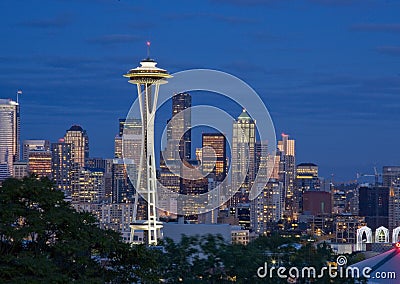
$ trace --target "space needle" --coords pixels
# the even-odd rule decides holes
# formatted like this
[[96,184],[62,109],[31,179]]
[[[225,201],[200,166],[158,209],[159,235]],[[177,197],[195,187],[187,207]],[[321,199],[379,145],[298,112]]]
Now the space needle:
[[[166,70],[156,67],[157,62],[149,57],[150,42],[148,40],[147,45],[147,58],[140,62],[140,66],[130,70],[124,77],[129,78],[128,82],[137,86],[137,90],[142,124],[142,130],[140,162],[138,170],[138,177],[136,185],[136,192],[133,216],[131,226],[130,243],[135,243],[134,238],[134,234],[136,230],[143,230],[145,241],[148,245],[157,245],[157,241],[161,236],[162,222],[159,221],[157,215],[157,186],[154,141],[154,128],[155,116],[160,85],[167,83],[166,79],[172,77]],[[137,220],[138,192],[147,200],[147,218],[144,220]]]

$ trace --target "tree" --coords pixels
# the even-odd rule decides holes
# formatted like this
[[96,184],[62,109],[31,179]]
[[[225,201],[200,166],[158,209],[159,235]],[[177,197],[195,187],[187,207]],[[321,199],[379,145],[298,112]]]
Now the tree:
[[119,234],[113,231],[100,229],[94,216],[86,212],[78,212],[71,208],[69,204],[63,200],[64,196],[62,192],[55,190],[52,182],[47,179],[38,180],[32,176],[22,180],[12,179],[6,180],[0,190],[0,283],[8,283],[68,283],[72,282],[81,283],[129,283],[136,282],[140,279],[143,283],[159,279],[155,269],[157,256],[157,252],[149,252],[147,248],[142,246],[131,247],[123,242]]

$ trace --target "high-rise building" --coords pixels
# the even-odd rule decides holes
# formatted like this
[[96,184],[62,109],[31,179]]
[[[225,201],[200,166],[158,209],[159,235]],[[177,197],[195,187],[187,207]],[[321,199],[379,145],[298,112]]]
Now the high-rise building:
[[[209,192],[209,182],[207,178],[202,176],[200,171],[191,170],[198,166],[196,160],[184,161],[185,167],[182,167],[182,176],[185,178],[180,178],[180,189],[179,193],[188,197],[184,201],[177,204],[179,212],[184,216],[186,220],[194,222],[198,222],[198,212],[204,208],[208,204],[201,204],[196,200],[196,196]],[[193,199],[189,198],[193,195]]]
[[179,141],[179,155],[181,159],[190,160],[191,158],[191,113],[192,99],[190,93],[180,93],[172,96],[172,117],[179,114],[177,118],[177,122],[173,124],[175,126],[171,129],[172,139]]
[[6,177],[13,174],[13,163],[20,160],[20,109],[18,103],[9,99],[0,99],[0,168],[2,168],[2,175]]
[[32,150],[40,150],[49,151],[50,149],[50,142],[47,140],[24,140],[22,144],[22,160],[24,161],[28,161],[29,156],[29,152]]
[[180,161],[175,161],[171,160],[167,162],[170,163],[167,165],[165,160],[160,156],[160,162],[159,181],[166,190],[165,192],[159,192],[159,207],[163,209],[160,212],[160,216],[164,218],[167,217],[176,217],[170,212],[177,212],[178,208],[177,207],[177,200],[174,194],[180,192],[181,185],[181,181],[180,176],[176,174],[178,172],[173,172],[172,168],[180,170]]
[[359,191],[359,216],[364,216],[368,226],[373,230],[374,230],[381,226],[388,227],[389,207],[389,187],[375,186],[370,187],[366,186],[361,186],[358,191]]
[[212,173],[214,176],[216,181],[222,182],[226,176],[227,165],[226,144],[226,137],[221,133],[202,133],[202,167],[203,173]]
[[[191,112],[190,108],[192,103],[191,95],[187,93],[180,93],[172,96],[172,118],[168,120],[166,148],[161,152],[160,163],[160,171],[159,182],[169,191],[162,191],[159,195],[159,204],[164,210],[160,211],[160,216],[169,217],[171,212],[177,212],[178,208],[176,197],[174,193],[179,193],[183,186],[183,179],[180,178],[181,168],[182,163],[191,160]],[[173,214],[171,217],[175,217]]]
[[50,151],[42,150],[32,150],[29,152],[28,161],[28,169],[30,173],[36,175],[40,178],[41,177],[46,177],[51,178],[52,176],[52,155]]
[[72,144],[72,159],[73,163],[80,167],[85,167],[87,160],[89,157],[89,139],[86,131],[82,129],[82,127],[77,125],[73,125],[66,133],[64,139],[65,143],[68,143]]
[[[266,140],[263,144],[261,141],[256,141],[255,148],[255,173],[257,173],[257,176],[261,174],[265,176],[263,177],[267,177],[267,171],[261,171],[259,172],[260,167],[263,163],[266,164],[268,163],[268,159],[270,159],[270,157],[264,153],[268,153],[268,144]],[[273,163],[271,163],[271,166],[273,166]]]
[[245,109],[238,118],[233,124],[233,136],[231,148],[232,154],[231,161],[232,183],[231,181],[232,190],[239,190],[230,200],[230,206],[234,206],[242,202],[248,202],[248,198],[249,190],[255,177],[255,141],[256,137],[255,126],[255,122],[249,115]]
[[[137,171],[140,163],[140,158],[142,137],[142,124],[140,119],[132,118],[127,119],[120,119],[119,122],[120,134],[122,133],[121,139],[123,141],[119,142],[116,137],[115,144],[115,158],[123,158],[127,164],[134,167],[134,170]],[[120,157],[118,151],[120,151],[122,155]],[[133,177],[130,178],[133,180]],[[130,161],[128,164],[128,160]]]
[[258,234],[266,234],[271,231],[276,227],[276,223],[282,219],[283,213],[283,200],[282,196],[283,192],[283,184],[277,180],[271,179],[264,187],[260,194],[251,203],[251,228]]
[[278,151],[280,155],[280,164],[279,177],[280,181],[282,181],[284,189],[284,197],[285,195],[284,204],[285,207],[284,212],[285,217],[289,220],[297,219],[298,215],[296,204],[294,196],[295,192],[294,187],[295,189],[296,168],[295,163],[295,140],[289,139],[289,135],[285,134],[282,134],[282,140],[278,142]]
[[304,192],[312,190],[319,190],[320,188],[319,180],[318,175],[318,166],[312,163],[302,163],[297,165],[296,170],[296,175],[294,191],[294,203],[295,209],[294,211],[300,214],[303,210],[303,206],[302,201]]
[[[135,190],[130,178],[129,177],[126,168],[126,166],[123,159],[113,159],[112,170],[112,203],[128,203],[134,201],[134,196]],[[132,175],[136,175],[132,169],[131,171]],[[144,217],[142,213],[139,217],[142,218]],[[135,178],[132,176],[132,181]]]
[[58,143],[51,143],[52,163],[52,176],[55,183],[57,189],[63,191],[66,196],[71,196],[72,192],[72,186],[71,182],[73,171],[72,172],[73,167],[72,162],[72,143],[65,143],[64,139],[60,139]]
[[[112,165],[112,203],[130,202],[134,202],[134,192],[138,178],[141,151],[142,133],[142,124],[140,119],[129,118],[127,119],[119,119],[119,133],[115,138],[114,157]],[[140,219],[144,218],[142,211],[141,213]],[[129,177],[128,175],[128,171],[129,169]]]
[[389,206],[388,210],[389,210],[388,214],[389,216],[388,225],[388,229],[391,231],[396,228],[400,226],[400,184],[396,184],[398,185],[392,186],[389,189]]
[[187,93],[180,93],[182,94],[177,94],[172,97],[172,118],[167,121],[167,143],[165,148],[162,153],[164,160],[173,161],[190,160],[191,156],[191,95]]
[[105,190],[104,169],[96,169],[84,167],[86,168],[80,168],[79,172],[75,173],[75,177],[76,181],[73,185],[72,194],[72,203],[99,203],[104,200],[105,196]]
[[398,184],[400,184],[400,166],[384,166],[383,169],[382,179],[383,181],[383,186],[387,186],[388,187]]

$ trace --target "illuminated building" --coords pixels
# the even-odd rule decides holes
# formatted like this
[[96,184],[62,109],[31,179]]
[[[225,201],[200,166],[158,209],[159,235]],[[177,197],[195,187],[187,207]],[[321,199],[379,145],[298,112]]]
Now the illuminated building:
[[298,212],[296,212],[297,209],[294,194],[294,188],[296,175],[295,158],[295,140],[289,139],[289,135],[285,134],[282,134],[282,140],[278,142],[278,151],[280,155],[280,159],[279,180],[283,183],[284,191],[284,215],[289,219],[297,219]]
[[283,184],[277,180],[271,179],[264,187],[262,191],[251,203],[251,228],[258,234],[266,234],[271,231],[272,231],[276,223],[282,219],[283,213],[283,201],[282,197],[283,191]]
[[233,196],[229,202],[230,206],[236,206],[238,203],[247,202],[249,190],[255,177],[255,140],[256,136],[255,129],[255,122],[248,114],[246,110],[243,111],[238,118],[233,124],[233,135],[231,149],[232,153],[231,162],[232,180],[231,184],[233,190],[238,190],[238,192]]
[[72,144],[72,159],[73,163],[80,167],[85,167],[87,159],[89,158],[89,139],[86,131],[82,129],[82,127],[77,125],[73,125],[66,133],[64,139],[65,143],[68,143]]
[[[198,165],[196,160],[184,161],[185,167],[182,167],[182,176],[186,178],[181,178],[180,190],[179,192],[180,194],[188,196],[184,201],[178,204],[178,211],[182,213],[186,220],[193,222],[198,222],[198,212],[208,204],[202,204],[196,201],[196,196],[209,192],[209,182],[208,178],[202,176],[201,172],[194,170]],[[192,199],[189,197],[191,196],[195,197]]]
[[[127,174],[126,167],[124,163],[123,159],[113,159],[112,168],[112,203],[125,203],[134,201],[134,187],[131,182]],[[144,216],[141,213],[140,216]]]
[[246,230],[244,229],[240,226],[231,226],[231,232],[232,244],[237,244],[246,245],[249,243],[250,239],[250,235],[249,230]]
[[351,215],[343,214],[345,215],[339,215],[335,217],[335,231],[334,229],[335,237],[335,243],[341,243],[356,244],[357,230],[366,225],[364,216],[362,217]]
[[0,99],[0,168],[2,168],[2,176],[7,177],[13,174],[13,163],[19,161],[20,157],[20,109],[18,103],[9,99]]
[[73,183],[72,194],[72,203],[99,203],[103,201],[105,197],[105,190],[104,169],[87,168],[81,168],[79,172],[75,174],[75,182]]
[[160,163],[160,174],[159,181],[168,191],[159,194],[159,206],[164,209],[159,212],[161,217],[176,217],[169,212],[177,212],[177,201],[173,194],[180,192],[182,185],[182,179],[175,173],[180,173],[182,161],[186,161],[190,160],[191,156],[191,111],[190,109],[192,100],[190,94],[186,93],[181,93],[173,95],[172,99],[172,121],[168,119],[166,148],[161,152]]
[[72,143],[65,143],[64,139],[60,139],[58,143],[51,143],[52,163],[52,176],[55,183],[57,189],[63,191],[66,196],[71,196],[72,190],[71,180],[72,176]]
[[160,172],[159,181],[164,188],[168,189],[168,192],[160,193],[158,203],[159,201],[159,207],[163,209],[159,211],[160,217],[167,218],[165,217],[172,218],[177,216],[171,214],[171,212],[177,212],[178,208],[177,207],[177,199],[175,198],[173,193],[179,193],[181,186],[181,181],[180,176],[171,171],[169,167],[173,167],[180,170],[180,161],[174,161],[170,160],[168,166],[162,156],[160,159]]
[[383,186],[391,186],[395,185],[400,184],[400,166],[384,166],[383,169],[382,178],[383,182]]
[[50,151],[40,150],[32,150],[29,152],[28,163],[28,168],[30,173],[36,175],[40,178],[41,177],[46,177],[51,178],[52,176],[52,155]]
[[236,207],[232,208],[234,211],[235,216],[238,220],[238,224],[244,229],[250,229],[251,225],[251,215],[250,210],[251,212],[250,204],[248,203],[245,204],[243,203],[239,204]]
[[22,144],[22,160],[24,161],[28,161],[29,156],[29,152],[32,150],[42,150],[49,151],[50,149],[50,142],[47,140],[24,140]]
[[[154,149],[154,122],[158,95],[160,84],[166,83],[166,79],[171,77],[166,70],[156,67],[157,63],[148,57],[140,62],[141,66],[130,70],[124,77],[129,78],[128,82],[136,85],[140,107],[142,128],[142,135],[143,135],[139,168],[138,171],[138,179],[136,188],[136,192],[144,196],[147,202],[147,220],[137,220],[135,212],[138,200],[138,196],[136,194],[133,221],[131,225],[131,244],[134,240],[134,234],[135,230],[145,230],[145,235],[146,243],[150,245],[156,245],[158,240],[161,236],[162,223],[158,220],[156,207],[157,203],[157,184],[156,169]],[[151,44],[148,41],[148,46]]]
[[192,99],[190,93],[180,93],[176,94],[172,97],[172,115],[173,119],[177,114],[179,114],[176,118],[176,122],[172,123],[174,127],[171,130],[171,140],[179,142],[179,155],[180,159],[191,160],[191,111]]
[[294,193],[294,197],[293,195],[294,200],[293,204],[295,209],[294,212],[298,213],[302,213],[303,209],[302,198],[304,192],[312,190],[319,190],[320,188],[319,180],[318,175],[318,166],[312,163],[302,163],[296,166],[296,175]]
[[225,179],[226,175],[227,166],[226,143],[226,138],[223,134],[219,133],[202,133],[202,169],[204,174],[209,173],[213,173],[216,180],[221,182]]
[[[141,120],[129,118],[130,119],[119,119],[119,134],[115,137],[114,158],[112,164],[112,203],[129,202],[134,202],[134,188],[136,185],[140,161],[142,137],[142,127]],[[145,212],[140,209],[140,213],[137,217],[142,220],[145,216]],[[128,175],[126,164],[129,164],[130,174],[130,178]]]
[[395,185],[397,186],[392,186],[390,187],[389,196],[389,213],[388,211],[389,218],[388,222],[389,222],[388,226],[389,230],[392,230],[400,226],[400,184]]

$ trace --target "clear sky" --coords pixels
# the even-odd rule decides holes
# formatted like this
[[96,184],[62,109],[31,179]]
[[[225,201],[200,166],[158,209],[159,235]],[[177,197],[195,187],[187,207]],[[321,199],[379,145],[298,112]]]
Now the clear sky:
[[21,88],[24,93],[20,98],[22,115],[22,139],[48,139],[55,142],[73,124],[79,124],[88,131],[90,138],[91,156],[113,157],[113,139],[118,130],[118,118],[125,117],[134,98],[134,89],[121,75],[146,56],[144,43],[148,40],[152,41],[151,53],[161,66],[172,73],[192,68],[209,68],[228,72],[244,80],[259,93],[270,112],[278,134],[284,131],[297,141],[297,162],[313,162],[319,165],[321,175],[327,177],[334,173],[336,181],[354,179],[357,172],[373,172],[373,166],[400,164],[400,0],[228,0],[188,1],[86,0],[1,0],[0,5],[0,69],[0,98],[14,98],[17,89]]

